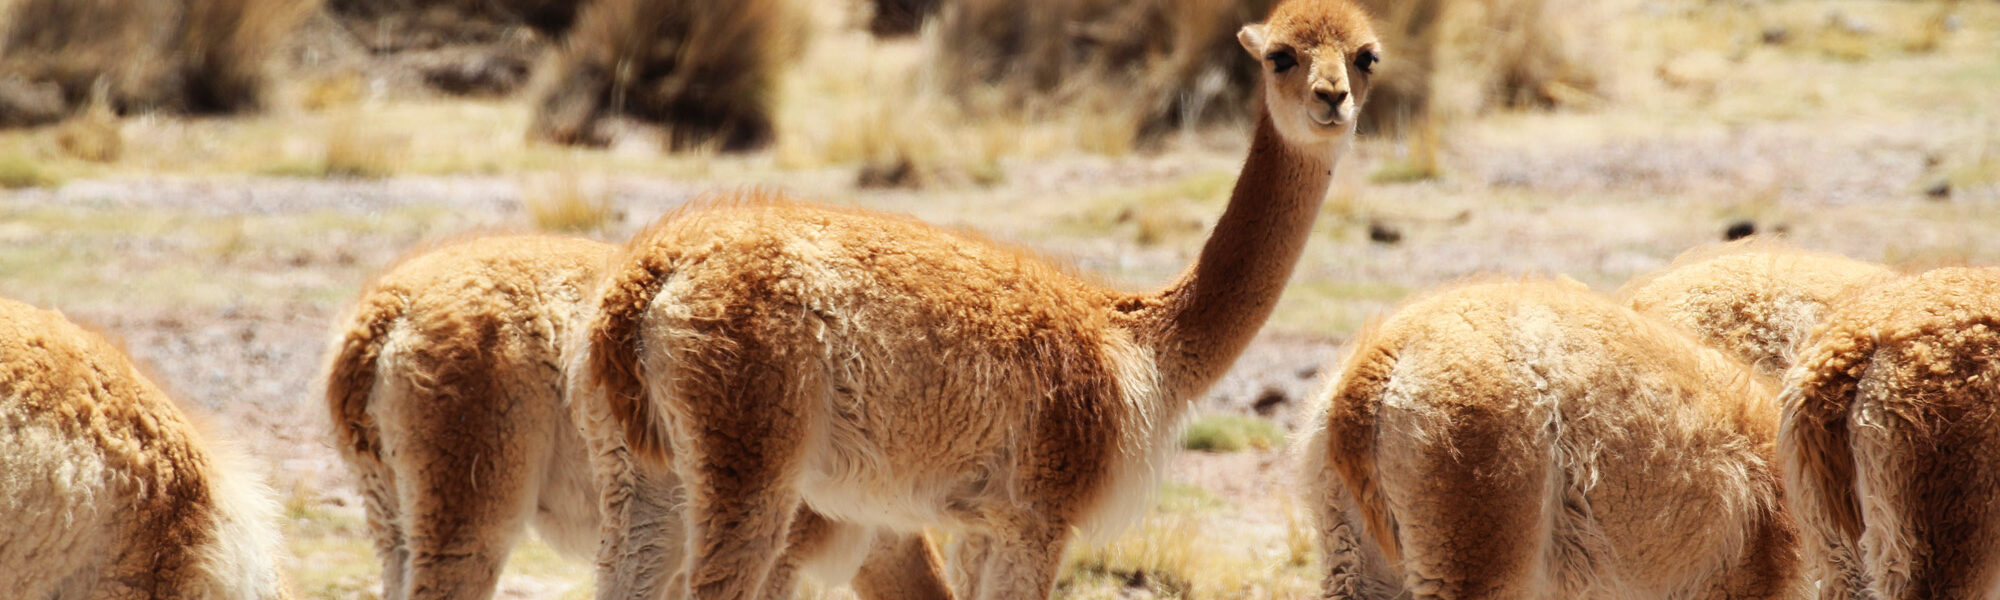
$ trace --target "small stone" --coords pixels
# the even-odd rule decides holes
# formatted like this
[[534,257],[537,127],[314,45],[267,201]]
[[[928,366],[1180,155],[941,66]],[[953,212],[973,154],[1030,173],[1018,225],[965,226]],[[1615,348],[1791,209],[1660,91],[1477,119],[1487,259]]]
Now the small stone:
[[1272,386],[1264,390],[1252,404],[1253,409],[1259,416],[1271,417],[1280,407],[1289,402],[1289,397],[1282,391]]
[[1756,234],[1756,226],[1754,222],[1747,220],[1741,220],[1729,224],[1724,233],[1724,239],[1727,241],[1732,241],[1752,236]]
[[1925,189],[1925,194],[1930,198],[1938,200],[1948,199],[1952,194],[1952,184],[1947,180],[1941,180]]
[[1400,242],[1403,234],[1396,227],[1377,221],[1371,221],[1368,229],[1369,239],[1374,242],[1388,245],[1392,245]]
[[1771,25],[1763,29],[1761,33],[1761,39],[1764,44],[1771,45],[1781,45],[1790,41],[1790,34],[1789,29],[1781,25]]

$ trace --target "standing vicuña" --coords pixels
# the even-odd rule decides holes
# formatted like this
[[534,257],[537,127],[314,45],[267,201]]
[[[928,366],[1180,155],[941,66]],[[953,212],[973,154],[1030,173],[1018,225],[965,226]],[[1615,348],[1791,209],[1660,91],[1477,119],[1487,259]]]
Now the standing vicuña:
[[0,595],[25,599],[196,598],[227,600],[274,600],[288,597],[276,569],[281,550],[276,524],[278,508],[262,483],[231,448],[207,446],[181,411],[109,342],[72,324],[59,314],[0,298],[0,581],[6,586]]
[[[384,563],[383,587],[385,598],[472,599],[492,597],[505,558],[529,522],[557,552],[577,559],[601,553],[605,564],[644,559],[673,564],[626,571],[601,570],[602,586],[614,580],[656,589],[672,576],[683,546],[679,516],[671,503],[630,502],[640,488],[659,501],[677,496],[677,480],[658,469],[637,471],[622,443],[587,445],[577,430],[566,402],[565,341],[613,248],[588,240],[546,236],[493,236],[451,244],[414,256],[380,276],[362,296],[336,338],[326,391],[341,454],[359,479],[377,549]],[[856,589],[871,598],[948,598],[933,551],[921,536],[885,539],[855,580]],[[847,571],[862,563],[857,549],[822,537],[795,538],[795,554],[841,561],[840,553],[854,554]]]
[[1781,445],[1786,480],[1797,513],[1817,547],[1829,549],[1829,583],[1840,584],[1826,598],[1865,597],[1868,590],[1885,600],[1991,598],[2000,592],[2000,446],[2000,314],[2000,269],[1944,268],[1879,285],[1837,307],[1802,350],[1780,397],[1785,413]]
[[1761,374],[1776,379],[1790,366],[1799,346],[1835,302],[1865,287],[1892,279],[1896,274],[1886,267],[1837,255],[1807,251],[1775,242],[1745,241],[1687,251],[1663,269],[1634,278],[1615,294],[1631,308],[1657,315],[1753,366]]
[[1131,294],[1104,289],[1016,249],[894,217],[799,205],[769,194],[742,193],[665,220],[635,238],[608,281],[583,361],[603,390],[617,429],[587,435],[625,436],[642,460],[675,463],[689,490],[690,587],[696,598],[752,599],[765,584],[795,508],[801,503],[842,522],[910,531],[934,523],[978,540],[977,589],[958,589],[972,599],[1046,597],[1073,528],[1111,532],[1142,507],[1186,406],[1233,362],[1271,312],[1306,241],[1380,54],[1366,14],[1343,0],[1292,0],[1238,34],[1244,48],[1267,66],[1251,149],[1225,212],[1193,268],[1161,293]]
[[1774,446],[1778,416],[1768,385],[1739,363],[1663,323],[1610,302],[1573,283],[1526,281],[1459,286],[1412,302],[1357,338],[1327,395],[1326,413],[1303,456],[1329,566],[1323,589],[1328,598],[1803,598],[1795,525],[1783,506]]

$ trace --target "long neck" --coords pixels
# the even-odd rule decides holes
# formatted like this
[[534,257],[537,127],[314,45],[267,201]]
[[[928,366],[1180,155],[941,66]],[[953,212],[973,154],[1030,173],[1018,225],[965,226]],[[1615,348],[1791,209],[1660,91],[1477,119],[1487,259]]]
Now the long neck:
[[1225,210],[1196,261],[1177,281],[1145,302],[1148,307],[1134,315],[1140,339],[1152,349],[1168,398],[1186,399],[1202,392],[1227,370],[1270,316],[1299,258],[1329,186],[1338,150],[1333,144],[1305,149],[1285,143],[1266,112],[1260,108],[1257,125],[1248,156]]

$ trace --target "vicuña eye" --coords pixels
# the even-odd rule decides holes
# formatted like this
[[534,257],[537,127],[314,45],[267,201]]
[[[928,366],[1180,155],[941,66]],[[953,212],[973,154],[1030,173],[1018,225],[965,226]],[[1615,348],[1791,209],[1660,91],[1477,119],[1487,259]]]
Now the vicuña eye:
[[1289,52],[1283,51],[1269,53],[1266,58],[1272,65],[1273,73],[1283,73],[1296,66],[1297,62],[1293,55]]
[[1364,50],[1358,54],[1354,62],[1355,66],[1363,73],[1371,73],[1374,66],[1381,61],[1380,57],[1373,51]]

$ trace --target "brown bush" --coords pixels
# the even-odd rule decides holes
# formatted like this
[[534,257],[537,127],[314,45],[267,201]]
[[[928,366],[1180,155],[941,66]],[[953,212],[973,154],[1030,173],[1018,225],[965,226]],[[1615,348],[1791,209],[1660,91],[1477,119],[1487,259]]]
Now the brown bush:
[[1601,3],[1590,0],[1361,0],[1375,16],[1389,58],[1371,93],[1363,127],[1393,131],[1427,120],[1438,110],[1467,114],[1495,107],[1550,107],[1586,101],[1599,93],[1604,70]]
[[772,112],[773,86],[781,62],[796,53],[803,26],[787,0],[597,0],[584,9],[555,61],[554,72],[541,96],[530,137],[570,144],[601,144],[600,122],[608,116],[624,115],[662,125],[668,130],[668,146],[679,150],[712,143],[726,151],[750,150],[766,145],[773,137]]
[[433,49],[449,45],[502,42],[515,27],[530,27],[546,37],[558,37],[570,28],[585,0],[326,0],[326,8],[375,52],[392,52],[413,49]]
[[872,0],[873,12],[869,26],[871,33],[879,37],[887,37],[911,35],[919,31],[924,21],[939,11],[942,0]]
[[[312,7],[311,0],[17,0],[8,8],[5,31],[0,31],[0,89],[0,126],[34,125],[54,121],[87,101],[95,81],[105,81],[109,103],[120,112],[159,110],[193,113],[229,113],[261,108],[268,83],[267,64],[282,38]],[[51,91],[61,96],[60,106],[50,106]]]
[[1256,83],[1256,62],[1245,58],[1233,35],[1240,26],[1265,16],[1274,0],[959,0],[946,8],[941,19],[938,57],[949,86],[964,92],[992,85],[1006,91],[1011,106],[1027,95],[1051,95],[1057,105],[1079,103],[1084,95],[1109,90],[1129,101],[1135,97],[1144,103],[1136,109],[1141,138],[1181,125],[1241,114]]

